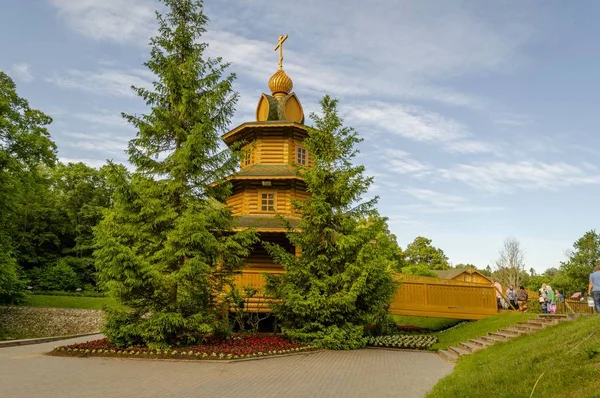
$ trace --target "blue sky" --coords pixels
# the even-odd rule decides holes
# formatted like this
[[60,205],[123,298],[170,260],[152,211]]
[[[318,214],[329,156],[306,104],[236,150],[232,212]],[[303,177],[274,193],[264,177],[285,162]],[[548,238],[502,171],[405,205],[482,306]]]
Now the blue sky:
[[[390,219],[390,227],[403,248],[418,235],[430,237],[435,245],[443,249],[453,263],[470,262],[482,267],[493,263],[505,237],[516,237],[525,249],[526,267],[541,271],[565,259],[564,252],[588,230],[598,227],[597,201],[600,196],[600,145],[597,91],[600,81],[600,53],[597,49],[599,1],[406,1],[304,0],[290,1],[246,0],[208,1],[204,4],[211,21],[205,38],[210,44],[209,53],[232,63],[231,70],[239,76],[234,87],[241,95],[233,126],[252,119],[260,93],[268,90],[266,81],[277,68],[277,53],[272,50],[279,34],[287,33],[284,66],[307,113],[318,110],[318,99],[328,93],[338,98],[347,124],[356,128],[364,139],[359,160],[376,179],[371,193],[380,195],[379,210]],[[124,148],[136,132],[121,119],[120,112],[144,112],[144,105],[129,88],[131,84],[147,86],[153,77],[142,65],[149,55],[148,39],[155,31],[154,9],[160,5],[153,0],[8,0],[0,12],[0,67],[17,81],[19,94],[55,119],[50,129],[63,161],[82,161],[98,167],[108,159],[126,163]]]

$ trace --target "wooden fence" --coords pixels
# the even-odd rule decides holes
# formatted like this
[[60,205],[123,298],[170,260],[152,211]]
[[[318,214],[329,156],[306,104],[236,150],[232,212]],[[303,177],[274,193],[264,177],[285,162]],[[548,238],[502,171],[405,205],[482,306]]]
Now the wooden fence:
[[[399,285],[389,309],[391,314],[462,319],[479,319],[491,316],[497,313],[495,288],[491,285],[434,278],[411,275],[398,274],[395,278]],[[260,290],[264,288],[265,281],[262,273],[278,274],[283,271],[276,271],[244,270],[243,274],[236,276],[236,285],[240,288],[247,286],[252,286]],[[272,299],[259,293],[246,301],[246,310],[253,312],[271,312],[268,304]]]
[[479,319],[495,315],[497,311],[495,288],[491,285],[418,276],[399,274],[395,278],[400,284],[389,310],[391,314],[462,319]]

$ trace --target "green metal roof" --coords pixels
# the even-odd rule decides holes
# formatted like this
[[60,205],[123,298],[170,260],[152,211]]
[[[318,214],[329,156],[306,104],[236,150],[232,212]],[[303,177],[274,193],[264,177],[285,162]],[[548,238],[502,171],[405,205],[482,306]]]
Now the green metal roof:
[[[257,216],[241,216],[236,218],[237,220],[236,226],[239,228],[258,228],[273,229],[278,228],[285,229],[285,224],[280,218],[275,215],[270,216],[262,215]],[[297,227],[299,223],[299,218],[288,218],[287,219],[293,227]]]
[[263,176],[268,177],[295,177],[297,176],[295,171],[291,165],[254,165],[249,167],[248,167],[241,170],[234,175],[233,178],[238,177],[259,177]]

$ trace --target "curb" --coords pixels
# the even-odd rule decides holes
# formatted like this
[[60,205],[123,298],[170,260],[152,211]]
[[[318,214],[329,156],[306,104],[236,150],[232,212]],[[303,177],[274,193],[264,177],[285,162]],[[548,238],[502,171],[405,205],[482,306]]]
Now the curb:
[[383,346],[379,347],[371,346],[367,346],[363,349],[376,350],[381,350],[394,351],[401,352],[424,353],[437,354],[435,353],[437,352],[426,349],[413,349],[405,348],[385,347]]
[[260,360],[266,360],[270,359],[294,356],[315,354],[316,353],[321,353],[327,351],[323,349],[313,350],[282,354],[274,354],[249,358],[229,359],[222,359],[218,360],[208,359],[194,359],[172,358],[145,358],[141,356],[140,357],[120,356],[109,355],[105,356],[99,355],[90,355],[86,356],[80,355],[67,355],[55,354],[53,350],[43,355],[66,358],[95,359],[103,359],[145,361],[177,362],[198,363],[217,363],[224,364],[242,362]]
[[40,338],[26,339],[14,340],[0,341],[0,348],[4,348],[17,346],[37,344],[69,339],[94,335],[101,334],[98,332],[92,332],[90,333],[86,333],[74,335],[60,336],[46,337]]

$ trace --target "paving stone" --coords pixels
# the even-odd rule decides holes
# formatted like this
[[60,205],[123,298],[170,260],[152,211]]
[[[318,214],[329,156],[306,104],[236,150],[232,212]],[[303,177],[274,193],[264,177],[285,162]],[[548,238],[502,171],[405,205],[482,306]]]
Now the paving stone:
[[302,397],[424,397],[437,381],[451,372],[453,365],[443,360],[436,353],[378,350],[333,351],[233,363],[203,363],[199,361],[169,361],[104,358],[78,358],[58,357],[43,355],[55,346],[90,340],[98,337],[0,349],[0,396],[15,398],[59,397],[63,398],[84,397],[208,397],[212,398],[231,397],[258,398],[281,397],[291,398]]

